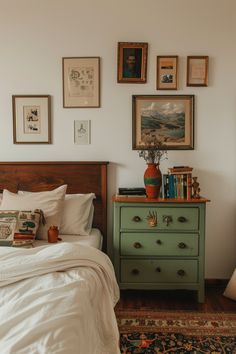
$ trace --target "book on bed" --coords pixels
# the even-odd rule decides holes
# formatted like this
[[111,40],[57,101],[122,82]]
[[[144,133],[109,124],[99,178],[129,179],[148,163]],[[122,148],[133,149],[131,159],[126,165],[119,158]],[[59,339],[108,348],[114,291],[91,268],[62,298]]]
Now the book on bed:
[[12,245],[10,246],[17,247],[32,248],[34,246],[33,242],[35,241],[33,240],[13,240]]

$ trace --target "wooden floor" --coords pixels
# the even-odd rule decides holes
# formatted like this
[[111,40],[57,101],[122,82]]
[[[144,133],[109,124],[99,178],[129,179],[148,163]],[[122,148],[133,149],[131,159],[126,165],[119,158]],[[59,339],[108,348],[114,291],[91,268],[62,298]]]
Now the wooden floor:
[[225,287],[221,285],[211,285],[206,287],[205,303],[200,305],[197,301],[196,292],[192,291],[172,291],[128,290],[122,290],[120,300],[116,306],[116,310],[134,310],[138,309],[147,310],[186,310],[190,311],[213,312],[232,312],[236,313],[236,301],[228,299],[222,295]]

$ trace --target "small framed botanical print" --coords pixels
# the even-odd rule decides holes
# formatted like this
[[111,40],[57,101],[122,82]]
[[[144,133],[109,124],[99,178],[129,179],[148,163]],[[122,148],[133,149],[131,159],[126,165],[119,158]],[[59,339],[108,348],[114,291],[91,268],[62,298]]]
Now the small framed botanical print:
[[74,140],[75,144],[82,145],[87,145],[91,143],[90,138],[91,136],[90,131],[91,125],[91,121],[89,120],[75,120],[74,123]]
[[208,86],[208,67],[209,57],[207,56],[188,56],[187,59],[187,86]]
[[157,90],[177,90],[178,70],[178,56],[157,56]]
[[63,108],[95,108],[100,107],[100,57],[64,57],[63,60]]
[[51,144],[51,109],[50,96],[46,95],[12,95],[13,117],[13,140],[15,144]]

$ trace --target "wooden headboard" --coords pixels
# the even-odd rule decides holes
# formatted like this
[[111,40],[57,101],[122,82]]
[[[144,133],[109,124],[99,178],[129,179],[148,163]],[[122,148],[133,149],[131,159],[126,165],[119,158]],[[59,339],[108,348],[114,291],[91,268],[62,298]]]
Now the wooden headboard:
[[87,161],[79,162],[54,162],[49,161],[47,162],[0,162],[0,191],[7,189],[12,192],[16,192],[19,190],[31,191],[35,192],[51,190],[63,184],[68,184],[67,193],[87,193],[94,192],[96,196],[94,203],[95,210],[93,226],[100,229],[103,235],[103,250],[106,251],[107,247],[107,168],[108,162],[91,162]]

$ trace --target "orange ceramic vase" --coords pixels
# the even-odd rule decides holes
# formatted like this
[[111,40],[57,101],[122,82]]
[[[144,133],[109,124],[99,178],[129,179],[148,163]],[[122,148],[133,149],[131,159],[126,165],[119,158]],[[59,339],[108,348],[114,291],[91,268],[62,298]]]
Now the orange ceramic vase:
[[48,232],[48,242],[51,243],[57,243],[58,239],[59,231],[57,226],[53,226],[53,225],[49,227]]
[[145,170],[144,177],[144,183],[145,185],[147,198],[158,198],[160,193],[160,190],[162,182],[162,175],[158,165],[153,163],[149,163],[147,169]]

